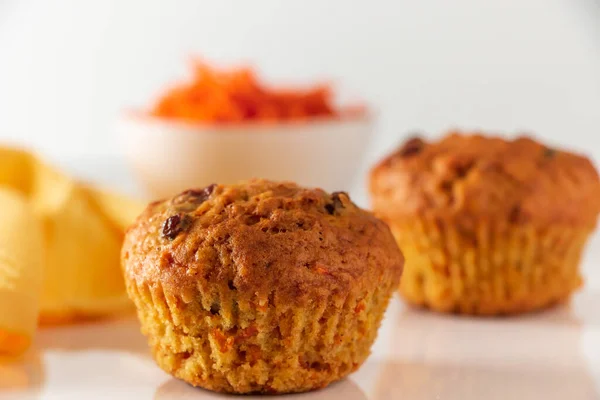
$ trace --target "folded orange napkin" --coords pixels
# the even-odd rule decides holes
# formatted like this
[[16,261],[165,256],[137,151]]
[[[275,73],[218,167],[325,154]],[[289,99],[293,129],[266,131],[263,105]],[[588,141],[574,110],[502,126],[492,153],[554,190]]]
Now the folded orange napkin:
[[0,354],[19,354],[27,348],[38,322],[53,323],[117,314],[132,309],[127,298],[119,261],[121,243],[125,229],[143,209],[143,203],[121,196],[98,190],[82,184],[43,163],[39,158],[26,151],[0,147]]

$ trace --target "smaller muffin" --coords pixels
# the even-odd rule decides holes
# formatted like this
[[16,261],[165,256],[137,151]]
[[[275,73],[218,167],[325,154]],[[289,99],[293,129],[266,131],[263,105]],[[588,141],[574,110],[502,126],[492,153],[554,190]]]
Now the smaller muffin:
[[390,297],[398,286],[404,260],[388,227],[381,221],[354,205],[345,193],[328,194],[319,189],[305,189],[293,184],[255,180],[237,185],[213,185],[200,190],[189,190],[170,200],[151,204],[126,234],[122,257],[128,293],[136,305],[143,332],[148,338],[155,360],[164,370],[193,385],[220,392],[241,393],[277,393],[300,392],[323,387],[357,369],[367,357]]
[[440,311],[473,314],[510,314],[538,309],[566,300],[582,283],[579,268],[579,261],[587,239],[595,228],[600,206],[600,184],[598,175],[592,163],[585,157],[545,146],[527,137],[510,141],[494,137],[453,133],[437,142],[429,143],[420,138],[412,138],[372,169],[370,177],[370,190],[375,213],[389,224],[406,258],[406,264],[400,288],[401,295],[410,303]]

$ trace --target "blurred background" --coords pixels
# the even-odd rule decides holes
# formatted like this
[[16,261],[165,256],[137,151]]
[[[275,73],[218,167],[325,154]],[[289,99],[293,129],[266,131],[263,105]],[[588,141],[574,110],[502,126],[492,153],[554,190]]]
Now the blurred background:
[[434,137],[453,127],[514,134],[528,131],[548,142],[584,152],[600,161],[600,3],[593,0],[510,0],[485,2],[474,0],[374,1],[310,0],[214,1],[120,0],[87,1],[65,0],[0,0],[0,141],[28,145],[59,164],[104,163],[113,166],[120,162],[120,145],[114,126],[118,114],[127,108],[149,106],[169,83],[186,76],[189,57],[197,54],[219,65],[253,64],[267,81],[277,83],[299,83],[330,79],[348,93],[361,95],[376,113],[377,121],[373,138],[365,154],[353,192],[360,203],[366,204],[363,180],[367,167],[416,129]]

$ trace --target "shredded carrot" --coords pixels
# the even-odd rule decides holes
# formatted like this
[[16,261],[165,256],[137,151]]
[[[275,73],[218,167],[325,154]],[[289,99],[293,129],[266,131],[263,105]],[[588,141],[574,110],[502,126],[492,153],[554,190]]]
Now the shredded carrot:
[[358,314],[366,309],[366,305],[364,301],[360,301],[355,308],[355,313]]
[[226,336],[222,331],[215,327],[212,331],[212,335],[218,347],[220,352],[224,353],[228,352],[231,347],[233,346],[234,342],[234,338],[231,336]]
[[246,348],[245,353],[246,351],[246,357],[249,362],[254,363],[261,359],[262,357],[262,351],[260,347],[256,345],[248,345]]
[[254,336],[258,334],[259,331],[256,326],[252,325],[242,330],[237,336],[235,340],[239,343],[245,341],[245,340]]
[[342,111],[334,107],[331,88],[327,85],[319,85],[305,89],[280,89],[268,88],[258,80],[253,70],[249,68],[241,68],[228,71],[214,69],[202,62],[194,61],[193,80],[175,86],[160,98],[151,111],[152,115],[163,118],[180,120],[191,122],[230,123],[252,121],[279,121],[307,119],[313,117],[339,117]]

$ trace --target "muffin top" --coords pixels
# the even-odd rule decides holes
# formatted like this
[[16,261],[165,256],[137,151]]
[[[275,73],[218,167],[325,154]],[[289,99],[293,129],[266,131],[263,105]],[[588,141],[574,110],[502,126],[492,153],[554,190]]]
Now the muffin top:
[[462,222],[488,220],[502,220],[512,223],[536,222],[594,226],[600,207],[600,186],[598,174],[591,162],[583,156],[545,146],[528,137],[521,137],[511,140],[474,134],[451,133],[439,141],[430,143],[418,137],[411,138],[372,169],[370,177],[370,189],[375,210],[387,219],[418,215],[440,218],[453,218]]
[[278,183],[262,180],[253,180],[235,185],[212,185],[203,189],[186,191],[169,200],[151,203],[127,232],[122,252],[122,258],[126,276],[142,284],[161,284],[165,291],[179,296],[185,301],[191,301],[199,293],[232,293],[263,304],[269,301],[306,304],[330,296],[343,296],[352,290],[373,290],[384,281],[398,283],[403,265],[403,258],[387,226],[371,214],[354,205],[345,192],[329,194],[320,189],[304,189],[292,183]]

